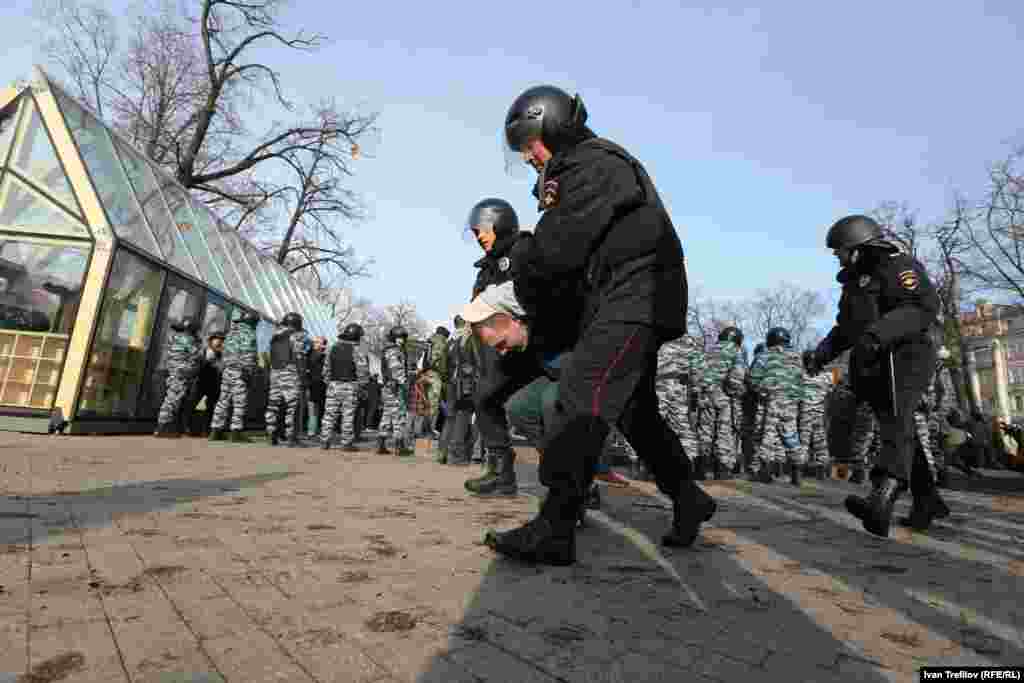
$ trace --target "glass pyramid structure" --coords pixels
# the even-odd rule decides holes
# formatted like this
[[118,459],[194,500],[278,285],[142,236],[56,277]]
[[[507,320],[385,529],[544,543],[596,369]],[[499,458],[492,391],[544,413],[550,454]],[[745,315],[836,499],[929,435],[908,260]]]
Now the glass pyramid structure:
[[309,333],[330,338],[336,334],[329,310],[311,292],[281,266],[264,255],[193,196],[166,171],[105,125],[96,115],[38,70],[31,84],[0,99],[0,230],[46,238],[73,239],[94,242],[95,248],[112,252],[124,245],[233,302],[255,311],[272,323],[291,310],[302,314]]

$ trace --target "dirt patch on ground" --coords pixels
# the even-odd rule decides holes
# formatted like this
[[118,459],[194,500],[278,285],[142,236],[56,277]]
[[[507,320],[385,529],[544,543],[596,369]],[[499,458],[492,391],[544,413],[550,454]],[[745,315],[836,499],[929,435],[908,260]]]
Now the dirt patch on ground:
[[369,548],[370,551],[382,557],[393,557],[399,553],[399,548],[393,544],[383,535],[376,534],[363,537],[370,541]]
[[323,552],[317,552],[313,554],[313,561],[317,562],[332,563],[334,562],[350,564],[360,564],[368,561],[366,558],[351,554],[345,553]]
[[156,579],[166,579],[177,575],[188,570],[186,567],[178,565],[171,565],[167,566],[161,565],[150,567],[143,571],[142,575]]
[[371,576],[366,570],[360,570],[358,571],[346,571],[340,574],[337,580],[340,583],[359,583],[373,580]]
[[506,511],[489,511],[475,516],[475,521],[479,524],[489,526],[496,526],[519,520],[522,513]]
[[28,546],[16,544],[0,544],[0,555],[7,554],[15,554],[25,552],[28,550]]
[[165,535],[164,532],[154,529],[131,529],[124,531],[124,534],[130,536],[152,537]]
[[397,610],[391,610],[377,613],[365,622],[367,629],[374,632],[402,632],[412,630],[417,624],[417,618],[409,613]]
[[1013,513],[1024,513],[1024,497],[1016,496],[995,496],[992,502],[992,510],[996,512]]
[[84,668],[85,658],[82,653],[75,651],[58,655],[34,666],[29,673],[17,678],[18,683],[55,683]]
[[321,524],[310,524],[306,526],[306,529],[311,531],[330,530],[334,530],[337,528],[335,526],[328,524]]

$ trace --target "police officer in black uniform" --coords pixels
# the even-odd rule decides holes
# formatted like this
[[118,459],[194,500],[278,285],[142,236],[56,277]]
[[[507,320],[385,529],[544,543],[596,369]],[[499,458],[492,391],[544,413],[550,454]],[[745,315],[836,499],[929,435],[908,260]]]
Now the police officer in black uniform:
[[[515,476],[514,464],[515,456],[503,403],[493,400],[503,389],[507,381],[501,369],[497,352],[483,345],[479,350],[478,367],[479,383],[473,400],[485,455],[485,467],[482,475],[465,481],[465,488],[473,494],[486,496],[516,493],[518,489]],[[488,287],[506,282],[511,278],[509,253],[518,239],[520,230],[517,214],[509,202],[495,197],[479,201],[472,209],[467,220],[467,230],[471,231],[485,253],[473,266],[479,269],[473,287],[472,298]]]
[[915,446],[914,411],[932,377],[937,354],[928,331],[936,320],[940,302],[923,265],[884,238],[880,225],[868,216],[852,215],[837,221],[828,231],[827,245],[836,255],[842,267],[836,279],[843,285],[836,326],[814,351],[805,353],[805,365],[813,375],[846,350],[852,348],[849,372],[853,391],[858,400],[868,402],[878,418],[881,444],[878,460],[870,475],[872,489],[867,497],[849,496],[845,502],[849,512],[860,519],[867,532],[885,537],[889,533],[894,502],[908,487],[914,497],[911,515],[902,522],[919,530],[927,529],[933,518],[947,516],[949,511],[939,495],[923,453]]
[[[685,331],[687,292],[683,251],[677,234],[649,176],[639,162],[619,146],[596,136],[586,125],[587,113],[581,99],[549,85],[528,89],[511,106],[504,122],[507,147],[539,172],[534,192],[543,215],[533,233],[522,233],[509,253],[516,295],[526,309],[530,324],[530,348],[548,354],[572,349],[571,360],[559,370],[559,396],[550,428],[545,431],[540,476],[549,489],[538,516],[519,529],[486,535],[487,544],[500,554],[541,563],[566,564],[574,562],[576,524],[592,473],[611,424],[617,425],[655,478],[659,489],[673,500],[673,524],[662,543],[685,547],[695,542],[701,524],[713,516],[716,503],[693,482],[690,462],[677,438],[660,414],[655,388],[657,352],[663,342],[680,337]],[[506,396],[538,375],[536,371],[514,379],[501,393]]]

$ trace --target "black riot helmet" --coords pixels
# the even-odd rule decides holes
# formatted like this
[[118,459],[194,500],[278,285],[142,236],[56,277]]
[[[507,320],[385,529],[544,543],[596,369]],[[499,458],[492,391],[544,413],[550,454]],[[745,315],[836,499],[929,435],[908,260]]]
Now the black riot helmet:
[[486,198],[477,203],[470,211],[465,227],[467,234],[474,233],[478,230],[492,230],[499,237],[518,233],[520,229],[518,218],[516,212],[510,203],[502,199],[496,198]]
[[789,331],[782,327],[773,327],[767,332],[765,342],[767,347],[783,346],[788,348],[791,344],[791,335]]
[[339,336],[339,339],[351,342],[359,342],[362,338],[364,334],[364,330],[362,326],[356,323],[350,323],[343,329]]
[[301,331],[303,328],[303,320],[301,315],[295,312],[289,312],[282,318],[281,323],[283,326],[291,328],[296,331]]
[[767,347],[765,343],[761,342],[756,345],[754,349],[754,354],[755,356],[759,355],[765,351]]
[[829,249],[852,249],[883,237],[882,227],[873,219],[864,215],[852,215],[841,219],[834,224],[827,233],[826,244]]
[[406,329],[401,326],[394,326],[389,331],[387,335],[388,342],[395,343],[399,339],[407,339],[409,335]]
[[442,326],[438,326],[436,329],[435,334],[440,334],[446,338],[450,337],[450,331],[446,327]]
[[232,318],[237,322],[248,325],[253,326],[259,323],[260,317],[257,313],[244,310],[246,309],[236,309],[236,310]]
[[553,155],[573,145],[586,135],[587,111],[579,94],[574,97],[554,86],[543,85],[529,88],[515,100],[509,109],[505,119],[505,140],[510,151],[519,154],[531,140],[540,139]]
[[198,322],[195,318],[189,317],[185,317],[177,321],[172,322],[170,326],[172,330],[179,332],[186,332],[193,335],[198,334],[200,327]]
[[721,331],[718,338],[718,342],[730,341],[735,343],[738,345],[742,345],[743,338],[743,334],[741,330],[734,326],[728,326]]

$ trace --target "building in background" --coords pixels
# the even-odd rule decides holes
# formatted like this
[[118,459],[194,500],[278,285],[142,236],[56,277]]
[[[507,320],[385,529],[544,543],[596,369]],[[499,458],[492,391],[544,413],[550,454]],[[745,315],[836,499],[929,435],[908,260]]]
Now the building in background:
[[991,413],[995,410],[995,383],[992,345],[995,340],[1000,340],[1006,351],[1006,380],[1010,414],[1015,417],[1024,417],[1024,309],[1015,306],[978,302],[974,311],[961,314],[961,331],[966,351],[973,352],[980,396],[980,403],[983,411]]
[[[153,161],[147,158],[37,69],[32,84],[0,90],[0,430],[46,432],[51,417],[67,422],[71,433],[151,432],[163,393],[165,344],[172,321],[189,315],[201,320],[202,336],[226,329],[236,308],[259,313],[258,343],[265,362],[273,323],[292,310],[301,313],[311,334],[333,337],[327,309],[281,267],[228,227]],[[249,413],[253,421],[262,422],[266,378],[256,377]]]

